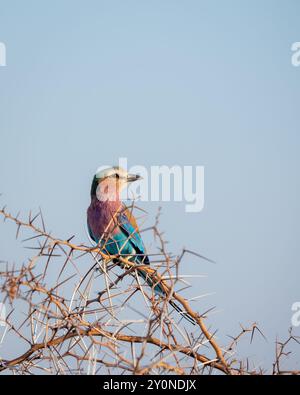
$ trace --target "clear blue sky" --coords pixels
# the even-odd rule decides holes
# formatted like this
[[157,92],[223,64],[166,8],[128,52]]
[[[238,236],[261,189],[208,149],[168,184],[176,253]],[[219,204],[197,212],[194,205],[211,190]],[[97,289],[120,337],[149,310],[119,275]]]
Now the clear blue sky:
[[[191,294],[217,292],[203,302],[203,307],[217,306],[219,313],[210,318],[215,328],[219,328],[220,338],[238,331],[238,324],[257,321],[269,340],[267,344],[259,340],[244,351],[263,366],[270,362],[276,336],[284,337],[291,322],[291,304],[300,300],[299,279],[300,236],[299,119],[300,89],[300,69],[291,65],[291,44],[300,40],[300,4],[298,0],[278,1],[271,0],[185,1],[171,0],[137,1],[32,1],[0,0],[0,40],[7,46],[7,67],[0,67],[0,181],[1,201],[15,212],[42,207],[49,227],[61,237],[76,233],[78,241],[85,240],[85,211],[89,201],[89,187],[94,170],[99,166],[116,162],[120,156],[129,158],[129,165],[205,165],[205,209],[199,214],[189,214],[184,211],[184,203],[164,203],[161,224],[174,252],[179,252],[183,245],[218,261],[214,266],[191,259],[182,270],[186,273],[207,273],[208,279],[198,279]],[[12,256],[11,234],[1,225],[1,259],[17,260],[25,254]],[[151,223],[159,203],[145,203]]]

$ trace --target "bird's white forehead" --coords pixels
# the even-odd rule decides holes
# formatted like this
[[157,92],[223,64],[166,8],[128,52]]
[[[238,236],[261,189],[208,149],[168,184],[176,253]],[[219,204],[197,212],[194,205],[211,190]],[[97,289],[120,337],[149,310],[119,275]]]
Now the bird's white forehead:
[[128,174],[125,169],[122,168],[117,166],[111,167],[106,167],[102,166],[97,169],[95,175],[97,179],[101,179],[117,174],[121,177],[119,178],[126,177],[127,177]]

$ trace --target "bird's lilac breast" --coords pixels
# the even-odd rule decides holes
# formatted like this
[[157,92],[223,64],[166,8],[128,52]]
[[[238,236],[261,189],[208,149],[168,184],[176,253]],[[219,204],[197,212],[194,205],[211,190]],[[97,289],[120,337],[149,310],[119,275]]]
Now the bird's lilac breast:
[[114,215],[118,210],[120,206],[120,202],[108,201],[104,201],[102,202],[97,199],[93,199],[88,209],[87,214],[87,218],[89,227],[94,237],[99,240],[104,233],[108,234],[112,233],[113,234],[116,230],[116,221]]

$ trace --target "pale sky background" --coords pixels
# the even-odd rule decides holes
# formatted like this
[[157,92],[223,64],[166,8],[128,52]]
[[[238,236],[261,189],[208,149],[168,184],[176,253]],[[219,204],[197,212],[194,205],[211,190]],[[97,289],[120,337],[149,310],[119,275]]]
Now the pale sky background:
[[[296,0],[234,0],[220,1],[180,0],[40,1],[0,0],[0,41],[7,46],[7,67],[0,67],[0,182],[1,202],[15,213],[20,209],[24,213],[42,206],[48,227],[60,238],[75,234],[78,242],[85,241],[85,215],[93,173],[99,165],[116,163],[119,157],[127,157],[129,166],[138,165],[201,165],[205,166],[205,208],[200,214],[185,213],[184,203],[146,203],[142,206],[149,211],[149,223],[153,223],[157,208],[162,205],[161,229],[165,231],[173,252],[179,253],[183,245],[216,260],[216,266],[191,258],[182,269],[182,273],[203,273],[209,276],[193,282],[192,295],[209,292],[217,292],[197,305],[199,311],[216,305],[218,312],[209,319],[214,328],[218,328],[221,341],[229,334],[237,334],[240,323],[249,324],[256,321],[267,337],[268,342],[258,338],[251,346],[247,343],[241,352],[259,365],[269,367],[274,355],[274,342],[277,336],[284,339],[291,324],[291,304],[300,300],[299,277],[300,236],[299,119],[300,89],[300,69],[291,65],[291,45],[300,39],[300,2]],[[1,225],[0,259],[18,262],[31,254],[26,250],[14,250],[14,228]],[[300,327],[294,333],[300,335]]]

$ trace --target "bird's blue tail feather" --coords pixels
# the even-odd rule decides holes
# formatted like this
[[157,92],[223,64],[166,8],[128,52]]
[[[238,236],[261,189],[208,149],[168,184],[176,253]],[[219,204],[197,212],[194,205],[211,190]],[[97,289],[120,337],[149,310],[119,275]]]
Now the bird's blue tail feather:
[[[155,294],[161,296],[165,297],[166,295],[165,291],[164,291],[162,286],[159,282],[155,282],[155,279],[150,277],[147,272],[142,270],[138,270],[138,274],[145,280],[150,287],[154,290]],[[196,323],[195,319],[185,312],[172,300],[170,300],[169,303],[181,316],[194,325],[196,324]]]

